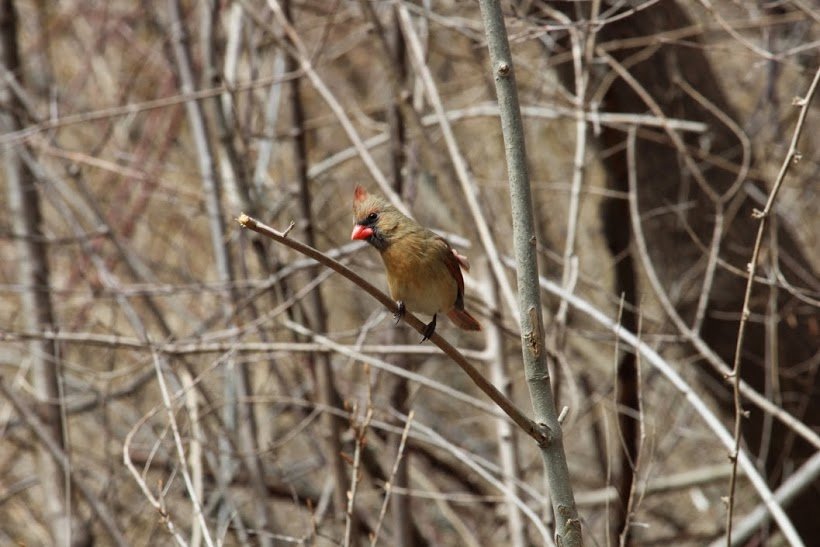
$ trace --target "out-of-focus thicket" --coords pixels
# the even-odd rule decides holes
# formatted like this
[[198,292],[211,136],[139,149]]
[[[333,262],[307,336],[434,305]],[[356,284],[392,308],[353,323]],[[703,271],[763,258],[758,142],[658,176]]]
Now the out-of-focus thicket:
[[[378,286],[386,286],[376,251],[349,240],[354,185],[401,200],[420,222],[441,232],[473,265],[466,279],[467,306],[484,324],[482,333],[463,333],[441,317],[437,332],[452,342],[523,410],[530,406],[521,353],[504,151],[484,28],[477,3],[456,1],[278,0],[119,2],[2,0],[0,11],[0,211],[0,544],[232,544],[530,545],[548,543],[553,523],[538,446],[500,413],[452,362],[347,280],[233,222],[242,211],[283,230],[345,263]],[[715,1],[551,2],[503,2],[522,104],[538,234],[546,335],[568,460],[584,538],[589,545],[724,544],[728,521],[738,542],[785,541],[762,502],[762,476],[805,542],[820,536],[820,342],[819,98],[810,96],[817,85],[820,9],[812,2]],[[735,469],[730,458],[736,441],[753,466]]]

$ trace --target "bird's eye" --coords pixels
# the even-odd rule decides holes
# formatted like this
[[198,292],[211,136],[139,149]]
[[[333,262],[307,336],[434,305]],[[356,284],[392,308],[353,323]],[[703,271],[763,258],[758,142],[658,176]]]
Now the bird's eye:
[[369,222],[375,222],[378,218],[378,213],[374,212],[371,212],[367,217],[366,221]]

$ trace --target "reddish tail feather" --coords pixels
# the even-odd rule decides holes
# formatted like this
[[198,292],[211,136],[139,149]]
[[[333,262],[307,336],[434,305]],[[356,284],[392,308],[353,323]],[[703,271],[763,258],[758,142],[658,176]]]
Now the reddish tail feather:
[[477,320],[465,310],[459,310],[454,308],[447,313],[447,314],[450,319],[455,325],[464,330],[473,331],[481,331],[481,326]]

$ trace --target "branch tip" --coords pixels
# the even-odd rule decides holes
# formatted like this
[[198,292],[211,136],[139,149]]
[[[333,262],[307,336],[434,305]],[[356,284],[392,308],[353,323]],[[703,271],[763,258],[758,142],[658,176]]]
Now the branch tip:
[[568,414],[569,410],[569,406],[564,406],[561,411],[557,419],[558,423],[562,424]]

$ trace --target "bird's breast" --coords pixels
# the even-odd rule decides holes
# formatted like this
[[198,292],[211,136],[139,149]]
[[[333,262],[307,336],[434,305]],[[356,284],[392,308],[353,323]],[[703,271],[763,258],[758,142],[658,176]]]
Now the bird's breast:
[[401,246],[393,244],[381,254],[386,268],[388,284],[391,296],[394,300],[403,302],[409,311],[430,315],[447,312],[453,307],[457,294],[457,283],[438,253],[425,253],[416,248],[407,248],[402,250]]

